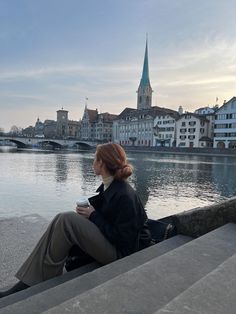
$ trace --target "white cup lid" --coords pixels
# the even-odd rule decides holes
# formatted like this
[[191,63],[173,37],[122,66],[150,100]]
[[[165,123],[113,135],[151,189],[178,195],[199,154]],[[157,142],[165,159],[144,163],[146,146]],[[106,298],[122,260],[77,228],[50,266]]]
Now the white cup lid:
[[85,206],[89,205],[89,202],[87,197],[82,196],[78,198],[76,202],[77,205],[80,206]]

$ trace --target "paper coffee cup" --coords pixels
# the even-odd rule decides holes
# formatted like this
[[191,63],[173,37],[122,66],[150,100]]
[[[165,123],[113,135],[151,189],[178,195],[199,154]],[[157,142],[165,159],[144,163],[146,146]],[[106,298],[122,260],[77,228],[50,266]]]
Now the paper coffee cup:
[[89,202],[87,197],[81,197],[77,199],[76,204],[77,206],[81,207],[85,207],[89,206]]

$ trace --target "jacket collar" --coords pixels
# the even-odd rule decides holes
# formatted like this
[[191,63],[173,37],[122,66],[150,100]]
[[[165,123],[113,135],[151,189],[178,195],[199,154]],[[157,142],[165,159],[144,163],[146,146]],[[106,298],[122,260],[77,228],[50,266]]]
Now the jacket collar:
[[118,190],[120,185],[123,181],[122,181],[115,179],[114,179],[107,189],[104,192],[104,186],[103,182],[98,188],[96,191],[97,192],[98,192],[103,195],[108,202],[109,202],[114,195],[117,191]]

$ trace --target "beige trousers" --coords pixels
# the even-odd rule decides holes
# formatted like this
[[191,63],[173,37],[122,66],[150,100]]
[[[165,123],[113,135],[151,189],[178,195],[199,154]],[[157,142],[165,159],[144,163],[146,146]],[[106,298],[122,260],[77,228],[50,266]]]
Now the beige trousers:
[[17,278],[26,284],[30,286],[62,274],[64,265],[70,249],[73,245],[77,245],[86,253],[102,264],[107,264],[117,259],[117,254],[116,249],[103,235],[95,224],[82,216],[74,212],[66,212],[57,215],[52,221],[32,252],[16,274]]

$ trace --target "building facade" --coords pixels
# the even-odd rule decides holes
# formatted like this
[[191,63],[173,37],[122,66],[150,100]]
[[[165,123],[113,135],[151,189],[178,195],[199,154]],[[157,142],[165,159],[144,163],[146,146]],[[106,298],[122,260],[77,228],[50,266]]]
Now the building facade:
[[102,142],[110,142],[112,139],[113,120],[117,118],[117,115],[111,114],[107,112],[99,114],[97,108],[96,110],[88,109],[86,104],[84,111],[83,117],[81,121],[81,131],[80,129],[81,139],[84,140]]
[[201,138],[199,145],[201,147],[213,147],[214,130],[215,118],[215,113],[218,108],[218,105],[216,105],[212,107],[206,106],[208,107],[203,107],[196,110],[195,111],[194,113],[198,115],[203,116],[209,121],[208,129],[208,133],[206,137]]
[[208,137],[209,124],[209,120],[204,116],[198,115],[194,113],[189,112],[182,115],[177,119],[176,124],[176,146],[179,147],[204,147],[209,145],[207,144],[210,140]]
[[203,115],[199,115],[192,113],[185,113],[179,117],[176,122],[176,146],[179,147],[203,147],[210,146],[211,140],[208,135],[209,135],[209,120]]
[[44,137],[47,138],[56,138],[57,124],[58,123],[54,120],[52,120],[48,119],[44,121]]
[[179,117],[179,114],[176,112],[171,113],[163,112],[163,113],[156,116],[154,120],[154,131],[153,142],[153,146],[157,146],[174,147],[176,146],[176,121]]
[[232,99],[227,102],[224,103],[223,106],[219,108],[215,114],[214,138],[214,147],[217,148],[236,148],[236,97],[233,97]]
[[[161,142],[159,139],[159,135],[164,134],[166,139],[168,134],[168,144],[170,141],[170,136],[175,131],[171,129],[174,126],[172,124],[173,118],[178,113],[172,110],[155,106],[148,109],[141,109],[125,108],[115,121],[114,120],[113,127],[113,141],[122,145],[127,146],[161,146]],[[166,129],[162,128],[161,134],[157,126],[157,121],[161,120],[164,116],[163,122],[164,121],[168,122]],[[173,142],[171,140],[171,145]]]
[[113,141],[120,144],[124,146],[152,146],[153,138],[153,122],[154,118],[152,113],[154,113],[152,109],[146,110],[148,109],[143,109],[138,110],[130,108],[125,108],[115,121],[114,120],[113,127]]
[[87,140],[94,140],[95,138],[96,131],[95,130],[95,126],[96,122],[98,119],[98,110],[96,109],[97,110],[88,109],[86,104],[81,122],[81,139],[86,141]]
[[95,137],[96,141],[105,142],[111,142],[112,140],[113,121],[117,118],[117,115],[111,114],[106,112],[104,113],[98,114],[98,118],[95,127]]
[[80,135],[80,126],[81,122],[79,121],[68,120],[68,111],[63,109],[58,110],[57,113],[57,121],[48,119],[44,121],[44,123],[40,122],[38,118],[34,128],[35,132],[35,136],[38,137],[52,138],[67,139],[69,138],[74,139],[78,139]]

